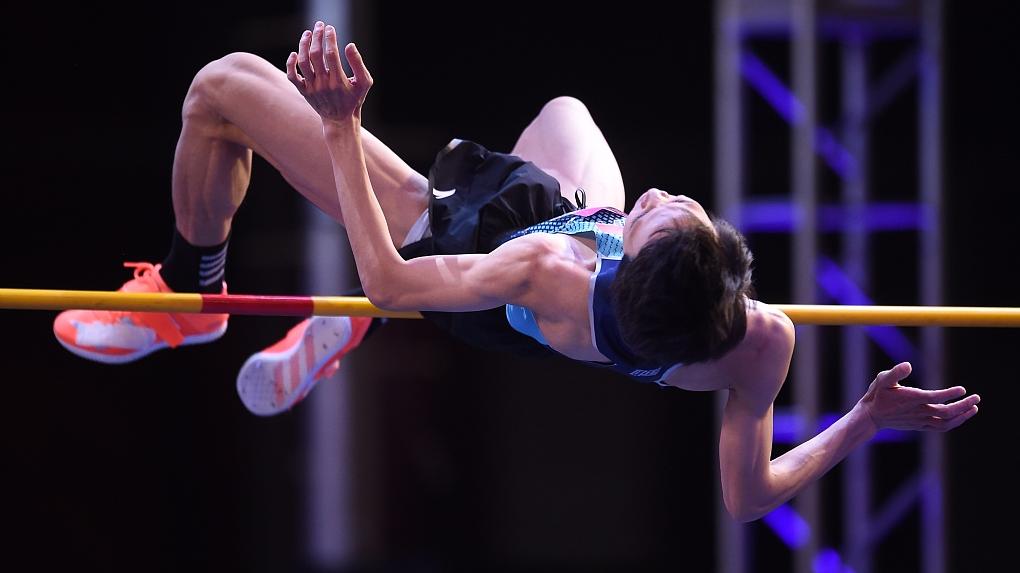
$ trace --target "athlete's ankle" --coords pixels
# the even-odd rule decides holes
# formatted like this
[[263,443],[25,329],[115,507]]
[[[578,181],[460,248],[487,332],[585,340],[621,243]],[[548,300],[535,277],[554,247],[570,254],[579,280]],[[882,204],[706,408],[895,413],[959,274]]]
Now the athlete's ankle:
[[229,236],[220,244],[209,246],[198,246],[190,243],[175,226],[170,252],[164,260],[160,272],[161,277],[174,292],[218,293],[222,291],[222,286],[225,276],[225,269]]

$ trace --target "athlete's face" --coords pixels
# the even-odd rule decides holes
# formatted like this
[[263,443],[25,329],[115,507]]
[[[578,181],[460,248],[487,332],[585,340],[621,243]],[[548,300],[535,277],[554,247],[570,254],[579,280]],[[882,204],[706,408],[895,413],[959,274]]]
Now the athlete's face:
[[658,238],[664,230],[681,228],[687,225],[703,224],[714,231],[714,227],[708,215],[700,203],[683,195],[671,195],[661,190],[652,188],[645,192],[637,201],[634,207],[627,216],[623,233],[624,237],[624,253],[632,259],[645,244]]

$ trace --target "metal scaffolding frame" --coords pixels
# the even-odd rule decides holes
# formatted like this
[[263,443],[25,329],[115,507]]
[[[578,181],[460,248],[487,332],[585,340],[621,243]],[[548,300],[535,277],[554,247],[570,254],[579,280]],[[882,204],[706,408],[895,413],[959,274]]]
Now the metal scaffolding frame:
[[[904,0],[897,2],[817,0],[718,0],[716,6],[715,75],[715,209],[744,233],[785,231],[792,234],[792,303],[811,304],[823,295],[843,304],[868,304],[870,235],[878,230],[916,230],[919,240],[919,304],[942,304],[941,60],[941,0]],[[889,440],[913,439],[919,443],[923,468],[876,508],[871,483],[870,447],[862,448],[844,462],[842,483],[843,543],[838,549],[820,547],[821,499],[816,486],[808,488],[794,501],[795,509],[784,505],[762,520],[795,552],[793,560],[797,571],[849,571],[868,573],[873,569],[873,550],[911,509],[920,506],[920,565],[926,573],[945,571],[943,482],[944,448],[941,434],[927,433],[923,437],[884,435]],[[878,203],[869,200],[869,150],[872,119],[916,77],[918,89],[918,200],[912,203]],[[922,329],[919,350],[898,329],[848,326],[841,331],[843,406],[850,409],[865,391],[873,373],[869,360],[871,342],[896,361],[920,357],[915,372],[926,388],[942,387],[944,341],[940,328]],[[743,106],[745,84],[763,98],[791,125],[791,193],[789,197],[750,201],[746,198],[744,177],[746,118]],[[819,411],[819,344],[817,327],[799,326],[792,379],[796,410],[776,413],[776,440],[804,441],[828,423]],[[841,51],[841,119],[833,130],[817,124],[816,57],[819,36],[836,41]],[[717,523],[717,570],[729,573],[748,571],[751,562],[749,536],[755,524],[739,525],[730,518],[720,500]],[[760,37],[789,41],[792,91],[745,46],[746,39]],[[868,57],[871,45],[888,38],[916,40],[917,48],[906,53],[874,82],[869,82]],[[839,205],[822,205],[818,202],[817,157],[843,181]],[[843,233],[839,264],[819,255],[818,234],[832,231]],[[720,412],[726,395],[719,393]]]
[[[356,484],[352,470],[356,465],[354,461],[354,431],[350,419],[354,409],[350,382],[350,361],[343,361],[339,370],[327,381],[320,381],[315,392],[307,399],[303,414],[305,453],[301,470],[304,483],[304,565],[308,571],[341,571],[351,567],[358,560],[355,510]],[[345,231],[331,218],[308,201],[303,206],[305,260],[304,268],[303,289],[313,293],[330,293],[345,292],[353,286],[353,258]],[[339,39],[350,38],[352,0],[304,0],[303,20],[309,29],[317,19],[336,27]]]

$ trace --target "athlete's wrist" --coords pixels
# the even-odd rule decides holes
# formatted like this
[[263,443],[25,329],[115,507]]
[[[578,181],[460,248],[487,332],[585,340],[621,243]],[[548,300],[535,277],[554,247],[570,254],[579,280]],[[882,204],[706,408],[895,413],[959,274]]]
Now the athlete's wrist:
[[881,426],[873,413],[869,403],[864,397],[858,402],[851,411],[852,418],[861,426],[869,439],[874,436],[877,432],[881,430]]
[[323,118],[322,122],[323,126],[323,134],[327,137],[358,135],[360,134],[361,121],[360,117],[352,116],[347,118],[337,120],[333,119],[327,119]]

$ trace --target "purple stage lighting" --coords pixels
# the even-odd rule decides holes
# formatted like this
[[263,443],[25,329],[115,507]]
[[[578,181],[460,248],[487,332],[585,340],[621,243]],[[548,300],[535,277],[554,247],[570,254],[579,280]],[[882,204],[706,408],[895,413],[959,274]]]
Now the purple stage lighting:
[[[791,445],[799,443],[806,422],[804,417],[786,409],[775,409],[773,417],[773,441],[777,444]],[[916,435],[912,433],[886,429],[880,431],[872,438],[871,442],[906,442],[915,439]],[[834,413],[826,413],[820,417],[816,429],[816,433],[823,431],[837,421],[842,415]]]
[[782,504],[763,518],[764,521],[788,547],[795,549],[802,547],[809,540],[811,533],[810,528],[806,521],[788,504]]
[[844,565],[839,554],[834,549],[826,548],[821,550],[814,560],[814,569],[815,573],[853,573],[853,569]]
[[[791,125],[799,125],[804,119],[804,106],[777,76],[759,59],[747,50],[741,54],[741,72],[748,83]],[[815,134],[815,150],[840,177],[845,178],[856,170],[856,160],[850,153],[837,139],[831,131],[823,127],[817,127]]]
[[[842,270],[835,262],[825,257],[820,257],[817,266],[817,279],[819,284],[828,296],[839,304],[848,305],[873,305],[874,303]],[[869,326],[865,328],[869,337],[892,359],[898,361],[914,361],[917,355],[915,347],[899,328],[888,326]]]
[[[798,213],[793,204],[787,199],[766,199],[746,202],[741,211],[740,219],[742,232],[781,232],[786,233],[794,231],[799,225]],[[870,231],[922,230],[928,226],[924,210],[917,203],[896,202],[870,203],[866,206],[863,221],[865,228]],[[823,232],[836,232],[844,230],[848,223],[848,210],[840,205],[821,205],[818,210],[818,229]]]

